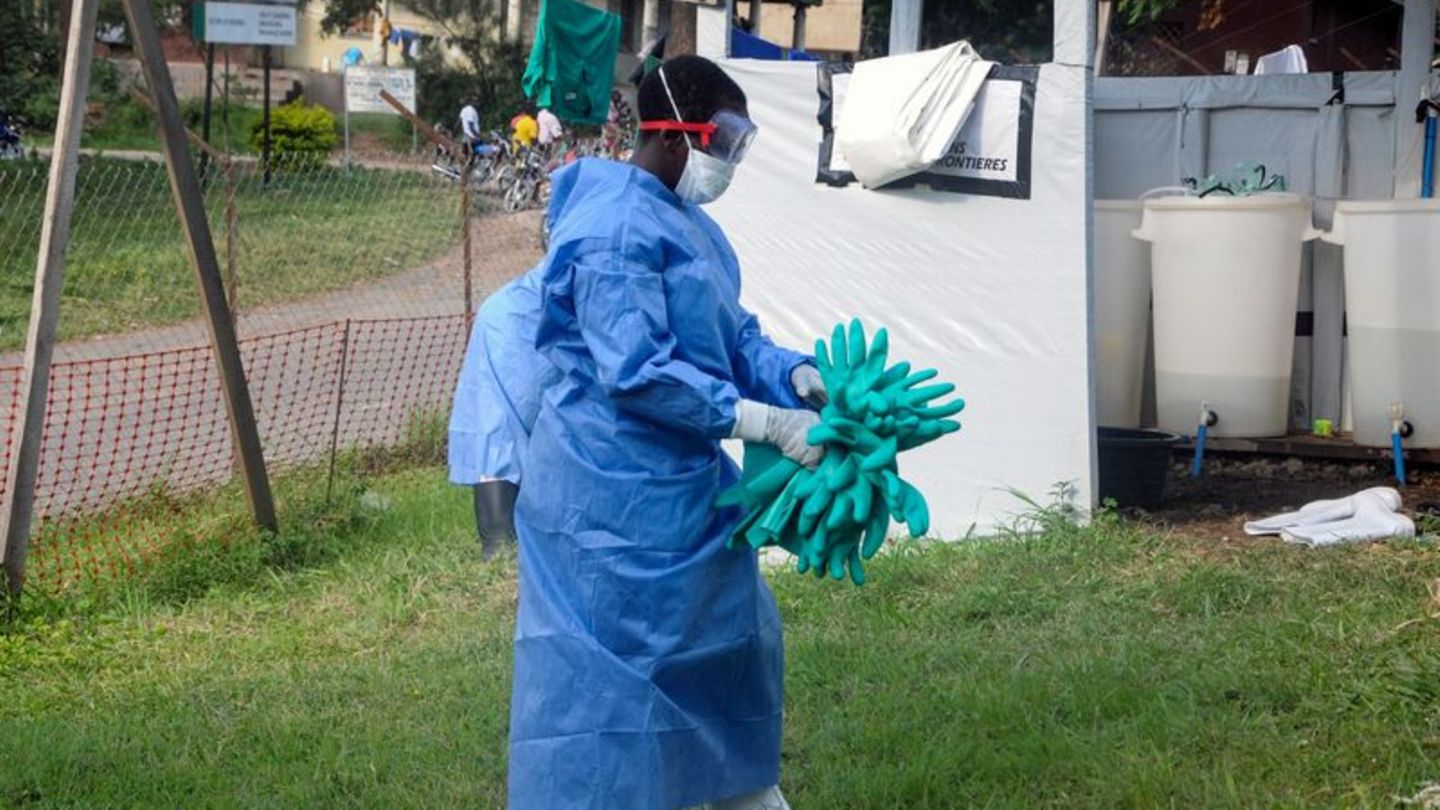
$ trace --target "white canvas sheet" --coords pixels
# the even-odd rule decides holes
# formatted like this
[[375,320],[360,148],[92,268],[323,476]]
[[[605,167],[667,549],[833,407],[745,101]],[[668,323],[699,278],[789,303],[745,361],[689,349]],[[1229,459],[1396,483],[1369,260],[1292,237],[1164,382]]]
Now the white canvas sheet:
[[970,112],[993,64],[980,58],[968,42],[959,42],[934,50],[858,62],[849,83],[848,104],[836,117],[836,145],[855,175],[868,188],[878,188],[900,178],[915,174],[940,160],[946,154]]
[[924,185],[906,190],[865,190],[857,183],[835,188],[816,182],[819,141],[816,68],[808,64],[731,60],[724,65],[745,90],[760,133],[731,190],[710,209],[724,227],[739,254],[744,275],[743,299],[778,342],[809,347],[837,323],[858,315],[869,328],[889,327],[893,357],[940,369],[942,379],[955,382],[968,403],[961,432],[901,457],[901,474],[917,484],[930,502],[936,536],[954,538],[1007,525],[1025,508],[1011,488],[1043,500],[1056,485],[1071,486],[1080,507],[1092,503],[1093,454],[1087,290],[1086,74],[1082,66],[1043,65],[1036,88],[1030,199],[1011,199],[933,190]]

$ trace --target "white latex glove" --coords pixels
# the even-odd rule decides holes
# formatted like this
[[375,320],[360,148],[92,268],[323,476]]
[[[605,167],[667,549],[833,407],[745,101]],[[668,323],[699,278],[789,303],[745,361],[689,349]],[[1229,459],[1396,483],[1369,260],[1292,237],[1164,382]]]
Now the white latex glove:
[[828,395],[822,377],[815,366],[806,363],[795,367],[790,376],[792,387],[798,397],[814,410],[821,410],[828,402]]
[[807,440],[808,431],[820,422],[819,415],[810,410],[779,408],[750,400],[740,400],[736,407],[736,418],[731,437],[750,442],[771,444],[777,447],[784,456],[808,468],[815,469],[824,455],[824,447],[810,445]]

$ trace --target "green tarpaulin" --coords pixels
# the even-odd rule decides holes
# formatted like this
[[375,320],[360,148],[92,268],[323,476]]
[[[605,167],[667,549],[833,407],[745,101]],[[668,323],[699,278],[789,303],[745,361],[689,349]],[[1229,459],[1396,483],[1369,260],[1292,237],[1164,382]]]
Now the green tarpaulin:
[[536,37],[523,80],[524,93],[542,108],[548,108],[564,121],[571,123],[602,124],[606,122],[622,23],[620,16],[586,5],[578,0],[545,0],[540,13]]

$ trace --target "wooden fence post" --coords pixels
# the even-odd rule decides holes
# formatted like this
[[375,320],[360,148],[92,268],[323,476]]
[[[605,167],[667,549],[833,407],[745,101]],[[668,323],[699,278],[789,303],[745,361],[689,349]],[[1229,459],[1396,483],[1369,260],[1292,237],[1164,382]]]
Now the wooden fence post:
[[206,313],[213,350],[227,406],[232,437],[237,448],[250,509],[256,524],[272,532],[278,528],[262,447],[237,342],[234,324],[226,297],[202,195],[187,143],[187,138],[153,14],[151,0],[123,0],[129,28],[158,116],[172,191]]
[[47,407],[51,369],[79,157],[79,142],[83,125],[99,0],[76,0],[71,9],[59,114],[47,189],[24,363],[23,402],[16,430],[20,439],[6,471],[6,500],[0,512],[0,546],[9,594],[18,596],[22,588],[32,520],[41,441]]

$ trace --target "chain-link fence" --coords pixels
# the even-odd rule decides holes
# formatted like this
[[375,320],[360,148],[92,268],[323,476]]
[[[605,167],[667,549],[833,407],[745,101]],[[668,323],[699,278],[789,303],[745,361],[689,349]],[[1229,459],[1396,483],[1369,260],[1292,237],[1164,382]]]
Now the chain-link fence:
[[[241,351],[271,476],[313,469],[323,481],[338,457],[426,441],[443,447],[443,423],[466,343],[468,311],[492,289],[533,265],[541,253],[539,211],[505,212],[499,195],[468,189],[424,160],[388,157],[341,164],[275,161],[268,172],[255,160],[207,160],[203,179],[211,230],[241,339]],[[176,504],[202,497],[241,503],[226,411],[164,164],[155,160],[85,157],[80,165],[51,390],[43,433],[28,580],[42,591],[62,592],[76,584],[126,574],[157,554],[213,538],[200,510],[180,510]],[[48,168],[42,161],[0,161],[0,457],[8,463],[20,404],[21,369]]]

